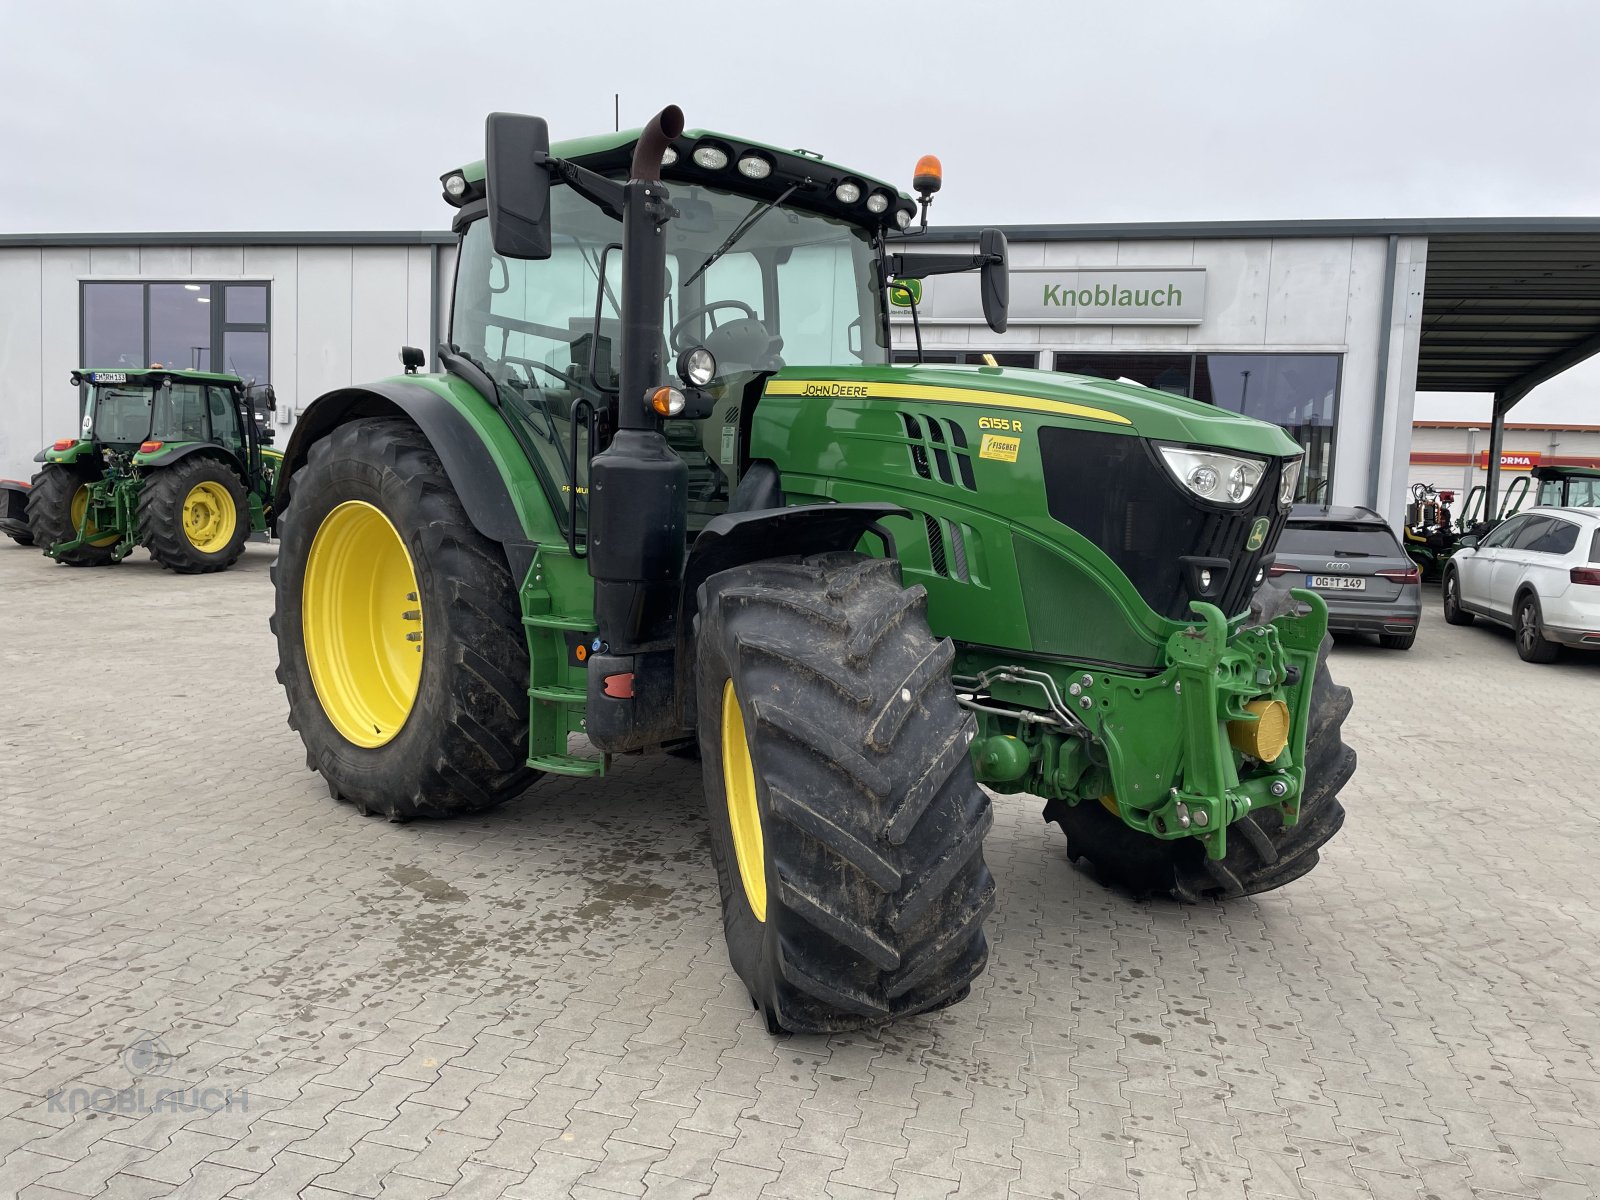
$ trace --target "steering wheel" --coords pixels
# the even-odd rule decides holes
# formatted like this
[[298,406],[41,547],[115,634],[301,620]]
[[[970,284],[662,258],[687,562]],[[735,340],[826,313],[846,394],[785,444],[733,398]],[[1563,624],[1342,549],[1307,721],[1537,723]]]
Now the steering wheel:
[[[745,317],[754,320],[759,320],[754,309],[749,305],[741,301],[724,299],[715,301],[695,308],[685,313],[672,327],[669,338],[672,349],[680,353],[692,348],[695,343],[688,342],[688,326],[699,317],[708,316],[718,310],[728,308],[738,309]],[[712,322],[712,329],[716,329],[716,323]]]

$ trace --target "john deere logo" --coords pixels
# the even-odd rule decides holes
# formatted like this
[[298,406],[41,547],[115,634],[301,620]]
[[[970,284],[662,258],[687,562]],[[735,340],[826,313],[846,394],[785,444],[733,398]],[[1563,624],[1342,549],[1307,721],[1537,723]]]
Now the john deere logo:
[[1269,529],[1269,520],[1265,516],[1256,520],[1251,529],[1246,545],[1246,551],[1252,552],[1260,548],[1264,542]]

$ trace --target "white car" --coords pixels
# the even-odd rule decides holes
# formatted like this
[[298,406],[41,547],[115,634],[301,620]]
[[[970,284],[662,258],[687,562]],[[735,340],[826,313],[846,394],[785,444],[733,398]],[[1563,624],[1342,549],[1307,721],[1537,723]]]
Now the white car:
[[1550,662],[1564,646],[1600,649],[1600,509],[1538,507],[1509,518],[1475,542],[1471,537],[1446,565],[1442,584],[1444,619],[1452,625],[1468,625],[1478,616],[1512,627],[1519,656],[1528,662]]

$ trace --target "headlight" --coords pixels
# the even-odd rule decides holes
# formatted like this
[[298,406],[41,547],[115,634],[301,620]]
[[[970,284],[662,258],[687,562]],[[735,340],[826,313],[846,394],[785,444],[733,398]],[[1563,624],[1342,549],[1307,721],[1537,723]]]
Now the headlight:
[[1298,481],[1303,464],[1304,459],[1297,459],[1283,463],[1279,497],[1280,504],[1286,507],[1292,505],[1294,501]]
[[904,229],[909,226],[913,214],[911,210],[902,208],[897,210],[895,216],[896,223],[899,228]]
[[861,186],[853,181],[847,180],[837,185],[835,192],[836,199],[843,204],[855,204],[861,197]]
[[448,195],[455,198],[461,198],[467,190],[467,182],[462,174],[451,174],[444,180],[444,188]]
[[743,155],[738,161],[738,170],[745,177],[758,180],[766,178],[772,174],[772,163],[760,155],[752,154]]
[[650,406],[661,417],[673,417],[682,412],[686,404],[686,398],[680,390],[669,386],[655,388],[650,395]]
[[713,354],[702,345],[685,351],[678,360],[677,366],[678,374],[685,382],[697,387],[706,386],[716,375],[717,365]]
[[867,199],[866,206],[869,211],[875,214],[880,214],[886,212],[889,206],[889,197],[881,192],[873,192]]
[[720,147],[713,144],[702,144],[694,149],[692,156],[694,162],[701,167],[710,170],[719,170],[725,168],[728,164],[729,158],[727,152]]
[[669,145],[664,150],[662,156],[661,163],[662,167],[674,165],[678,160],[678,154],[675,148]]
[[1160,445],[1159,450],[1168,468],[1179,482],[1198,497],[1218,504],[1239,505],[1246,503],[1253,495],[1263,476],[1266,464],[1261,460],[1211,451]]

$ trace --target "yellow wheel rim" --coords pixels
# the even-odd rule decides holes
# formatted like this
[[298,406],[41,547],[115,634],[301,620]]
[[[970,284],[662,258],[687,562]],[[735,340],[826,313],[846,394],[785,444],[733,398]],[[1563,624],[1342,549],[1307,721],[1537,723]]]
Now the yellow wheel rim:
[[[91,497],[91,487],[85,484],[78,487],[74,493],[70,505],[70,515],[75,537],[77,529],[81,526]],[[117,541],[117,535],[113,533],[99,538],[93,536],[99,532],[97,523],[91,520],[85,529],[85,534],[89,545],[98,547],[108,545]]]
[[423,657],[423,623],[417,579],[412,559],[394,525],[379,509],[363,501],[348,501],[335,507],[318,527],[308,555],[302,590],[303,639],[311,678],[325,715],[342,736],[359,747],[374,748],[387,744],[399,733],[413,708],[420,686]]
[[237,527],[237,514],[232,496],[222,484],[214,481],[202,481],[194,486],[183,501],[181,517],[183,529],[190,544],[203,553],[215,553],[224,549],[230,544]]
[[748,903],[758,921],[765,922],[767,895],[764,865],[764,841],[757,802],[754,769],[742,714],[731,678],[725,684],[722,699],[721,751],[725,792],[734,849],[741,880]]

